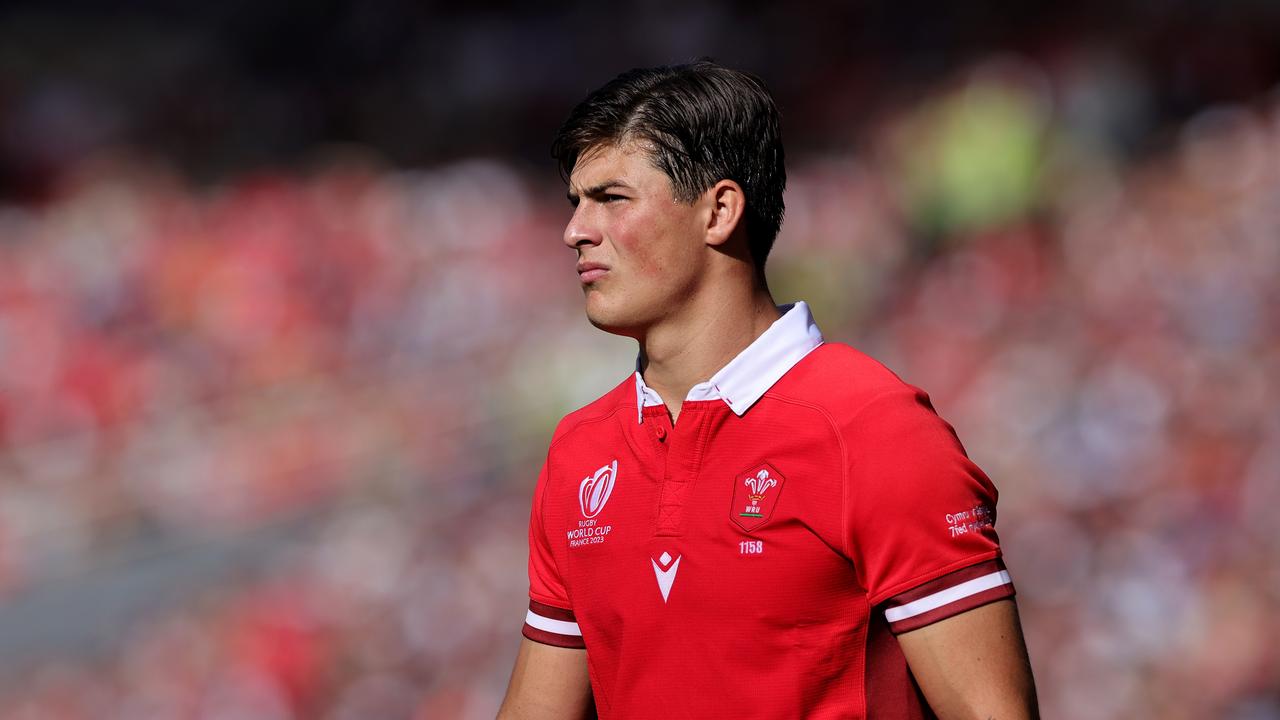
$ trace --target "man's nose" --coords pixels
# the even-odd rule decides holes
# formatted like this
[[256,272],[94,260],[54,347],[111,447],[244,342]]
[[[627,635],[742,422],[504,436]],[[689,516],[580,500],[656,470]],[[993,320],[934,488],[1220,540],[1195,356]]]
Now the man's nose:
[[590,214],[585,208],[583,203],[577,207],[564,232],[563,239],[566,245],[571,248],[579,249],[589,245],[598,245],[601,241],[601,234],[594,224],[590,220]]

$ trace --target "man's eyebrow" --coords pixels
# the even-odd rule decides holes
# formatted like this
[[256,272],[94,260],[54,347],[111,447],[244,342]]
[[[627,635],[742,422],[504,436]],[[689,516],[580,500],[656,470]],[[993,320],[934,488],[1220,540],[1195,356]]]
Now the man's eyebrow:
[[[584,189],[581,194],[589,197],[601,195],[606,190],[612,188],[632,189],[630,185],[618,178],[613,178]],[[570,202],[575,202],[580,197],[571,187],[566,195]]]

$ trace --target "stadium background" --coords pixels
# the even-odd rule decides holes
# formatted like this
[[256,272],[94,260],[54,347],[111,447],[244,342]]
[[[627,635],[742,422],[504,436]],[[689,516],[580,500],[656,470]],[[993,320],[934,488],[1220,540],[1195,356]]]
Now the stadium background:
[[158,2],[8,3],[0,12],[0,718],[491,718],[506,683],[525,603],[524,544],[529,492],[555,420],[615,384],[633,360],[632,346],[589,329],[560,232],[569,212],[547,148],[555,126],[584,93],[625,68],[710,56],[763,75],[783,106],[790,173],[787,219],[769,270],[778,299],[808,298],[828,338],[854,343],[927,390],[1002,491],[1000,531],[1016,583],[1045,717],[1280,719],[1280,283],[1280,10],[1271,2],[1085,2],[1038,8],[1020,2],[572,3],[552,12],[506,3],[461,8],[448,3],[209,3],[180,9]]

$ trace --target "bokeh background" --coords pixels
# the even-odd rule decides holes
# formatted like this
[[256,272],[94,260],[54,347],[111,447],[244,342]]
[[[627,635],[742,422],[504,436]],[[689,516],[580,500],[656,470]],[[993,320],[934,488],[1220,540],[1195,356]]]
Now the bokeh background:
[[588,327],[561,230],[570,213],[549,152],[550,136],[573,104],[622,69],[709,56],[764,76],[782,104],[790,170],[787,218],[768,273],[778,300],[808,299],[827,337],[855,344],[927,391],[1001,490],[1000,520],[1046,718],[1280,719],[1280,5],[1262,0],[1021,2],[567,3],[557,8],[410,2],[229,2],[6,3],[0,11],[0,718],[490,718],[498,706],[520,636],[528,499],[555,420],[611,387],[632,368],[634,347]]

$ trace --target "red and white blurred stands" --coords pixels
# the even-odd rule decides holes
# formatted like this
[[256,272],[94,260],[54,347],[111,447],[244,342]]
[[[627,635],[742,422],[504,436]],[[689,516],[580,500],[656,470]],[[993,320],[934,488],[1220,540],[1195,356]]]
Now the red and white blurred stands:
[[[338,163],[309,176],[260,174],[202,190],[127,155],[92,162],[49,203],[0,207],[0,677],[0,717],[81,718],[154,717],[491,717],[506,683],[524,604],[524,543],[529,491],[554,420],[612,385],[631,366],[630,346],[591,330],[581,315],[571,254],[558,241],[567,212],[549,176],[532,179],[500,161],[477,161],[412,172]],[[1048,108],[1035,70],[1000,61],[885,118],[858,155],[793,160],[786,222],[769,271],[779,301],[808,297],[828,338],[855,343],[926,389],[1001,490],[999,527],[1018,592],[1046,718],[1280,718],[1280,521],[1280,105],[1212,107],[1184,124],[1172,150],[1131,165],[1073,133],[1061,106]]]

